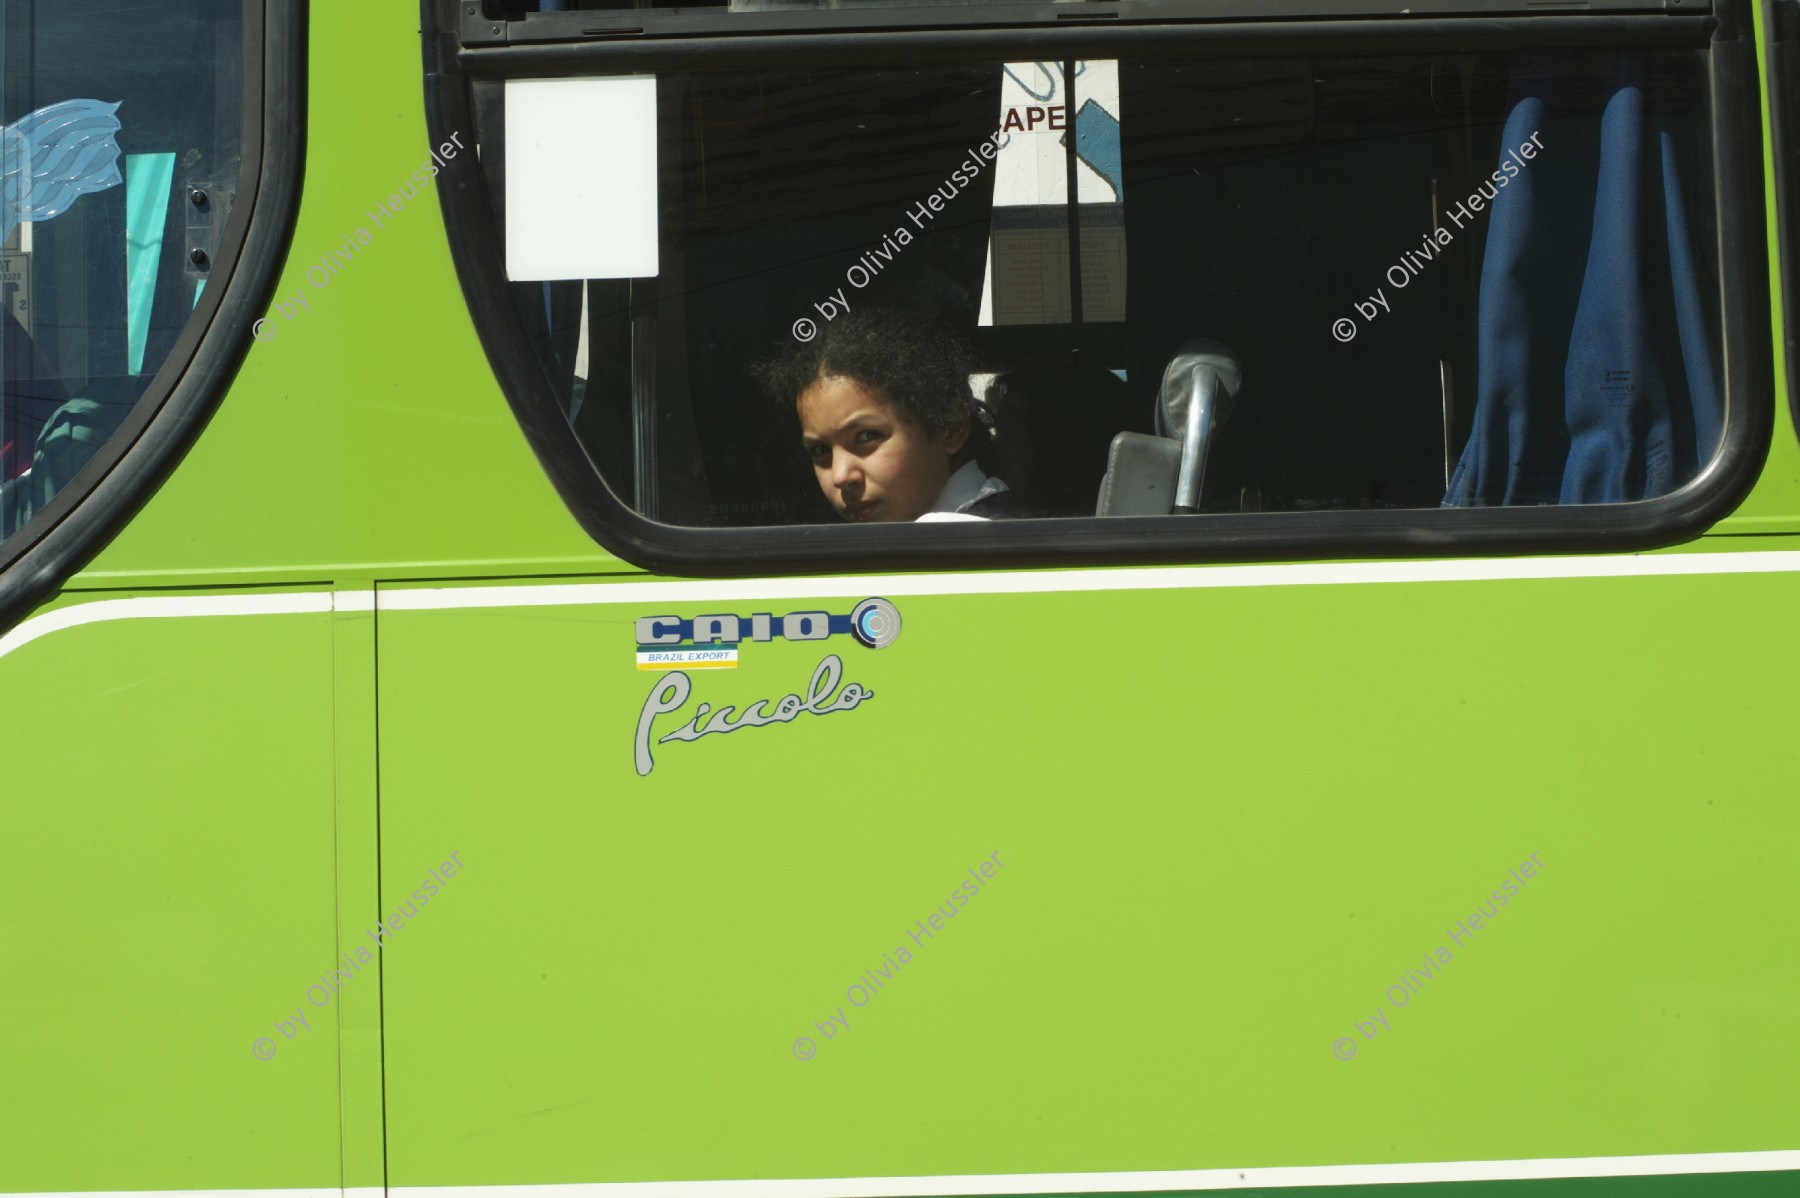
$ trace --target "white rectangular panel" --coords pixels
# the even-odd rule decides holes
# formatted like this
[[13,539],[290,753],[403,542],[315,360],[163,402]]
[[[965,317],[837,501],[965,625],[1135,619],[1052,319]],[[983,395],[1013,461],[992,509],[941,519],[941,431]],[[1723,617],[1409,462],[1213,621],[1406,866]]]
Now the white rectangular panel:
[[654,277],[658,272],[656,81],[654,75],[616,78],[552,80],[510,80],[505,83],[506,137],[506,250],[508,278],[515,281]]
[[[994,208],[978,325],[1061,324],[1071,321],[1067,141],[1063,64],[1059,60],[1003,63]],[[1125,236],[1120,155],[1118,61],[1078,59],[1073,65],[1083,323],[1122,322],[1125,318]]]

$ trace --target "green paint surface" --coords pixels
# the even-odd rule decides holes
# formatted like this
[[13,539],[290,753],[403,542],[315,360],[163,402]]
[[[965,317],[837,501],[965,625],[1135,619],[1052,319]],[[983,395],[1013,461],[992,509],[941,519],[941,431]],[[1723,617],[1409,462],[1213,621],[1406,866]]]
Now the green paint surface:
[[[1796,909],[1793,704],[1800,577],[1790,575],[907,598],[897,645],[745,645],[738,670],[696,674],[689,710],[797,693],[827,650],[874,696],[855,710],[660,747],[648,778],[632,768],[632,732],[656,676],[633,667],[635,605],[141,620],[62,631],[0,659],[0,710],[11,746],[0,792],[0,1192],[430,1185],[1213,1168],[1792,1149],[1800,1147],[1800,975],[1780,913]],[[43,611],[124,595],[369,586],[417,577],[641,579],[582,534],[534,460],[474,337],[431,190],[377,228],[368,213],[427,157],[415,10],[323,0],[313,7],[305,197],[278,295],[308,301],[250,356],[194,448],[133,521]],[[1358,1187],[1365,1198],[1768,1196],[1800,1189],[1793,1174]],[[1681,552],[1799,548],[1800,451],[1778,381],[1774,445],[1756,490],[1719,533]],[[250,1054],[323,973],[453,851],[465,867],[272,1061]],[[1444,936],[1534,851],[1546,867],[1464,948]],[[992,853],[1003,868],[922,947],[906,933]],[[1381,996],[1440,944],[1453,956],[1402,1010]],[[845,991],[903,943],[917,952],[859,1009]],[[372,239],[321,289],[306,272],[361,225]],[[827,1042],[814,1026],[842,1006],[852,1027]],[[748,601],[675,611],[802,609]],[[1355,1029],[1380,1009],[1390,1025],[1370,1040]]]
[[[271,306],[276,336],[252,348],[228,396],[182,464],[133,521],[75,580],[111,588],[154,581],[302,580],[421,565],[426,571],[547,561],[585,570],[619,568],[570,516],[527,445],[477,340],[452,266],[435,184],[378,227],[370,215],[430,155],[423,110],[417,7],[365,7],[333,0],[312,7],[310,69],[313,80],[357,80],[356,87],[312,86],[307,90],[309,130],[303,204],[276,297],[303,295],[308,305],[289,321]],[[306,273],[361,226],[373,239],[317,288]],[[353,39],[328,32],[346,21],[358,30]]]
[[54,634],[0,659],[0,722],[8,731],[0,865],[0,1191],[64,1191],[332,1184],[338,1152],[336,1011],[310,1009],[312,1032],[265,1062],[252,1058],[252,1041],[305,1001],[304,990],[333,959],[332,658],[327,616],[281,615],[103,624]]
[[[1800,1065],[1800,991],[1788,958],[1732,934],[1800,901],[1788,853],[1800,816],[1774,801],[1800,760],[1762,680],[1800,665],[1798,648],[1722,618],[1702,640],[1709,671],[1672,694],[1659,631],[1702,612],[1779,609],[1800,600],[1800,579],[1789,575],[904,599],[899,643],[744,644],[740,669],[695,672],[687,712],[800,692],[828,648],[874,696],[854,710],[661,746],[647,778],[632,768],[632,731],[657,675],[635,671],[632,622],[643,606],[388,613],[380,621],[384,873],[405,877],[463,845],[467,886],[417,923],[407,969],[388,974],[389,1165],[399,1184],[1168,1169],[1750,1150],[1790,1145],[1799,1112],[1785,1079]],[[1005,868],[860,1009],[845,994],[993,852]],[[1546,868],[1463,948],[1445,935],[1536,851]],[[1403,1010],[1382,995],[1439,944],[1454,957]],[[506,1037],[473,1042],[458,1029],[504,1012],[525,1013]],[[1366,1042],[1354,1027],[1381,1007],[1392,1025]],[[841,1007],[852,1025],[828,1041],[814,1027]],[[1360,1045],[1349,1063],[1330,1051],[1341,1035]],[[793,1057],[800,1036],[818,1040],[815,1059]]]

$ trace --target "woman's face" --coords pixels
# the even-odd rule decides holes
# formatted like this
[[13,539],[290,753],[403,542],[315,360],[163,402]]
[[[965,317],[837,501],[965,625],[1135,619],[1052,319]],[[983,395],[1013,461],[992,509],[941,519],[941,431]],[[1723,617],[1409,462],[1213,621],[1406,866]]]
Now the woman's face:
[[852,521],[909,522],[930,511],[952,472],[951,460],[967,438],[967,424],[948,434],[931,434],[905,416],[882,392],[842,376],[818,379],[797,398],[796,405],[804,443],[821,490],[839,514]]

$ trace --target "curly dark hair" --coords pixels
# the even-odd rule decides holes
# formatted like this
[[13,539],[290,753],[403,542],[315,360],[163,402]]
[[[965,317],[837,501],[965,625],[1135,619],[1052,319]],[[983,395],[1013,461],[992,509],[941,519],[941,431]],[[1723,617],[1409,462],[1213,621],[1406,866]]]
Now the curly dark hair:
[[988,432],[969,383],[976,363],[969,346],[941,322],[912,312],[862,307],[826,323],[812,342],[791,342],[772,359],[752,365],[752,375],[792,422],[798,397],[818,379],[846,377],[883,394],[898,407],[902,416],[933,435],[953,431],[966,415],[971,433],[957,460],[971,459],[989,446]]

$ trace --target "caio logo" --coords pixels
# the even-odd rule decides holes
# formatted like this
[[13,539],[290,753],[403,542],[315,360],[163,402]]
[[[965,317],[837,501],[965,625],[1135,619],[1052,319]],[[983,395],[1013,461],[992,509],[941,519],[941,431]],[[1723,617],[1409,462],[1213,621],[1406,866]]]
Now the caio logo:
[[641,778],[654,769],[653,745],[695,741],[711,735],[788,724],[801,715],[824,715],[855,710],[875,696],[873,691],[859,682],[845,681],[844,663],[836,652],[825,652],[804,691],[741,704],[715,705],[717,700],[699,703],[686,724],[657,736],[653,728],[659,717],[682,711],[694,689],[689,670],[736,668],[740,644],[747,641],[820,641],[846,633],[868,648],[883,649],[897,640],[902,622],[895,606],[883,598],[868,598],[843,615],[821,610],[749,615],[649,616],[636,620],[638,670],[668,671],[651,686],[639,715],[634,746],[635,769]]
[[643,616],[634,622],[639,669],[700,668],[734,668],[737,663],[737,650],[743,643],[786,641],[821,641],[846,633],[867,648],[882,649],[894,643],[901,629],[901,617],[893,603],[881,598],[867,598],[843,615],[817,609],[777,615],[772,613],[699,615],[689,618],[671,615]]

